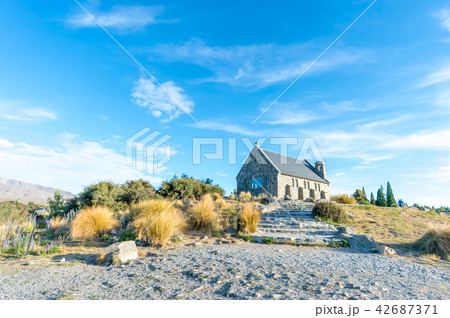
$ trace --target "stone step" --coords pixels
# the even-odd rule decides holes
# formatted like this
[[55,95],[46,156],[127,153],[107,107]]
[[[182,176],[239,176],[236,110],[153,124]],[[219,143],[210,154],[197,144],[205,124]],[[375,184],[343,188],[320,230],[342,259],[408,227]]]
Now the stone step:
[[300,244],[310,244],[327,245],[333,241],[337,240],[335,235],[321,235],[315,236],[311,235],[293,236],[289,235],[269,234],[259,234],[259,233],[252,236],[253,240],[259,242],[263,242],[263,239],[271,239],[277,242],[290,242]]
[[288,225],[280,224],[260,224],[258,225],[258,229],[293,229],[320,230],[324,230],[337,231],[334,227],[327,224],[313,223],[309,224],[299,224],[301,225],[295,224]]
[[337,231],[333,230],[328,230],[308,229],[257,229],[257,233],[279,233],[301,235],[337,235],[338,233]]

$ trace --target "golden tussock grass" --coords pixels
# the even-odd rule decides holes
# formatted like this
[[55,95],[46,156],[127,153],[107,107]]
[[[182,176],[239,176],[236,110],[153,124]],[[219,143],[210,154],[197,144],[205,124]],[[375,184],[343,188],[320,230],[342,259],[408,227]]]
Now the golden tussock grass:
[[427,231],[424,235],[413,244],[413,247],[419,251],[425,254],[434,254],[444,259],[448,259],[450,252],[450,226],[444,228],[432,228]]
[[93,207],[88,207],[81,210],[72,223],[70,230],[71,235],[73,239],[80,240],[98,237],[100,234],[108,232],[118,227],[119,223],[114,217],[113,211],[106,207],[97,206]]
[[189,214],[193,222],[193,226],[197,229],[213,229],[217,218],[218,214],[216,210],[216,205],[212,198],[208,193],[202,197],[200,201],[189,210]]
[[246,192],[242,191],[239,195],[239,200],[242,201],[247,201],[251,200],[251,196],[252,197],[250,192]]
[[224,199],[220,199],[215,202],[217,207],[221,210],[223,210],[227,208],[228,206],[225,200]]
[[214,200],[215,201],[221,200],[223,198],[219,195],[221,194],[215,193],[214,194],[213,192],[212,197]]
[[244,204],[239,214],[240,229],[245,233],[255,233],[257,229],[258,224],[260,217],[260,211],[254,207],[254,205],[250,203],[246,203],[248,204]]
[[334,201],[338,203],[345,204],[349,204],[353,205],[357,204],[357,203],[356,199],[346,194],[342,194],[344,195],[334,195],[330,197],[331,201]]
[[135,229],[138,239],[144,240],[153,245],[163,244],[167,243],[170,239],[184,230],[186,226],[186,220],[179,210],[170,201],[163,199],[156,199],[145,201],[131,207],[131,212],[135,217],[134,221],[132,224]]
[[231,193],[228,198],[230,199],[228,200],[235,200],[236,196],[234,193]]
[[56,234],[60,234],[68,230],[69,219],[59,216],[55,216],[50,219],[48,223],[48,228],[51,232]]

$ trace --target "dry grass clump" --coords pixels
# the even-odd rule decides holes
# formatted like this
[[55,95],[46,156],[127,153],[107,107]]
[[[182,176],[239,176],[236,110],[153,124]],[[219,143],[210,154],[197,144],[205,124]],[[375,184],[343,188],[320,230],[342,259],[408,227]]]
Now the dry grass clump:
[[235,200],[236,199],[236,195],[233,193],[231,193],[228,198],[230,199],[228,200]]
[[197,229],[213,229],[217,218],[218,214],[216,210],[216,205],[212,198],[209,194],[205,194],[202,198],[197,204],[190,209],[189,213],[191,217],[193,222],[193,226]]
[[60,234],[67,231],[68,230],[69,220],[66,218],[59,216],[55,216],[48,221],[48,230],[53,233],[56,234]]
[[422,261],[431,262],[437,262],[441,260],[441,259],[438,255],[434,254],[423,254],[418,258],[422,260]]
[[260,217],[260,210],[256,209],[254,205],[250,203],[244,204],[239,214],[240,229],[245,233],[255,233],[257,229],[258,224]]
[[217,207],[221,210],[222,210],[226,209],[228,205],[227,204],[225,200],[224,199],[220,199],[215,202]]
[[239,195],[239,200],[242,201],[250,201],[252,196],[250,192],[246,192],[242,191]]
[[135,229],[138,239],[144,240],[152,245],[165,244],[173,237],[183,231],[186,226],[186,220],[180,212],[170,201],[163,199],[154,199],[152,200],[144,201],[131,207],[130,211],[136,218],[132,224]]
[[325,220],[337,223],[344,223],[348,222],[348,217],[345,213],[342,207],[335,203],[331,202],[320,202],[315,204],[312,212],[313,216],[319,218],[317,219]]
[[357,204],[357,203],[356,199],[352,197],[347,195],[348,194],[344,194],[342,195],[337,195],[331,196],[331,201],[334,201],[338,203],[345,204],[349,204],[353,205]]
[[108,232],[112,230],[118,226],[119,222],[114,218],[114,214],[111,212],[109,208],[100,206],[93,207],[88,207],[81,210],[72,223],[70,230],[71,235],[73,239],[80,239],[80,240],[98,237],[100,234]]
[[428,254],[435,254],[439,256],[444,259],[448,259],[450,254],[450,226],[440,229],[436,228],[432,228],[427,232],[418,240],[413,244],[414,248],[423,253]]
[[216,201],[220,200],[222,199],[221,195],[217,193],[213,193],[212,196],[213,200]]

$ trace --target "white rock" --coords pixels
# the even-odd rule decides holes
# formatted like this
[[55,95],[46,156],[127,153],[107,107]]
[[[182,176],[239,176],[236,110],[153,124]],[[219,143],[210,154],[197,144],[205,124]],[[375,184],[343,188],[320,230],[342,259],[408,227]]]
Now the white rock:
[[119,261],[123,263],[138,258],[138,251],[136,245],[134,241],[124,241],[126,242],[121,242],[115,243],[111,245],[106,248],[104,253],[106,254],[107,259],[111,259],[114,255],[115,256],[117,257]]

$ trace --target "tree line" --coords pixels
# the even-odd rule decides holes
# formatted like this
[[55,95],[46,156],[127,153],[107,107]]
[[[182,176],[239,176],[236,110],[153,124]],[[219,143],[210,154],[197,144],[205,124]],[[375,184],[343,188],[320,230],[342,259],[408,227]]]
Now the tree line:
[[396,200],[391,186],[388,180],[387,185],[386,196],[384,193],[384,189],[382,185],[380,187],[377,192],[376,200],[372,191],[369,200],[364,187],[361,189],[357,189],[353,195],[358,204],[363,204],[367,205],[370,204],[382,207],[397,207],[398,205]]

